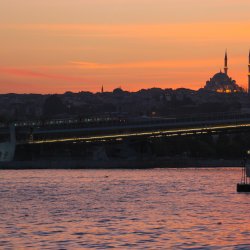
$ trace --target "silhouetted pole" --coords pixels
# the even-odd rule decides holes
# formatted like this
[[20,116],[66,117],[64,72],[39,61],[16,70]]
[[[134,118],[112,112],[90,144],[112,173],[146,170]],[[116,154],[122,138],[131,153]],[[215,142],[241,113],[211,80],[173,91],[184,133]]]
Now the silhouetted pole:
[[228,62],[227,53],[227,49],[225,53],[224,64],[224,72],[227,76],[228,72]]
[[248,94],[250,94],[250,49],[249,51],[249,56],[248,69]]

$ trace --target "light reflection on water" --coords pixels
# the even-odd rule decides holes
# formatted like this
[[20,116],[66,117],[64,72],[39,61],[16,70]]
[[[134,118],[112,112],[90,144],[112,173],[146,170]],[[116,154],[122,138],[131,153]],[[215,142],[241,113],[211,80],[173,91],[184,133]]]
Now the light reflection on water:
[[107,248],[124,249],[222,249],[250,249],[250,212],[250,194],[236,194],[236,184],[240,179],[241,169],[156,169],[154,170],[46,170],[24,171],[0,171],[0,249],[103,249]]

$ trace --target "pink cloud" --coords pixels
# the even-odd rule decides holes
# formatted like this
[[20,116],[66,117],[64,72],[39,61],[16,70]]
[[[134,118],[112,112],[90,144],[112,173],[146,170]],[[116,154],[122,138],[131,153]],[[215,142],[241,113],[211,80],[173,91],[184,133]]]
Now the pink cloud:
[[60,80],[67,81],[85,81],[89,79],[78,77],[62,75],[46,73],[37,72],[24,69],[14,68],[8,68],[2,67],[4,68],[0,68],[0,72],[3,73],[14,76],[32,77],[35,78],[47,78]]

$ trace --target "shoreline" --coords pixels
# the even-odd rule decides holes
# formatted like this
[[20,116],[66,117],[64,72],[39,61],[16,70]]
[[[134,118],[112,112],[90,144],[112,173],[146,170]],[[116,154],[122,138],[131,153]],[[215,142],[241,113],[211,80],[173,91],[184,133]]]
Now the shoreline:
[[59,159],[49,160],[21,161],[3,162],[0,163],[0,170],[17,170],[40,169],[143,169],[166,168],[211,168],[236,167],[238,168],[242,166],[241,159],[228,160],[220,159],[179,158],[174,158],[162,157],[164,158],[147,159],[143,159],[127,160],[125,159],[100,161],[84,160],[79,159],[79,160],[70,159],[62,160],[64,159],[58,160]]

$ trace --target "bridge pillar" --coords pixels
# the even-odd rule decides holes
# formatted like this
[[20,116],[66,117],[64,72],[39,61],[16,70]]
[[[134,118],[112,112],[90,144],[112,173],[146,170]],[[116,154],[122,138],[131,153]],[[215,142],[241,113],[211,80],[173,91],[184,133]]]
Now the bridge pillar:
[[9,162],[13,160],[15,155],[16,143],[15,127],[16,126],[12,125],[10,127],[10,139],[9,141],[0,143],[0,162]]

